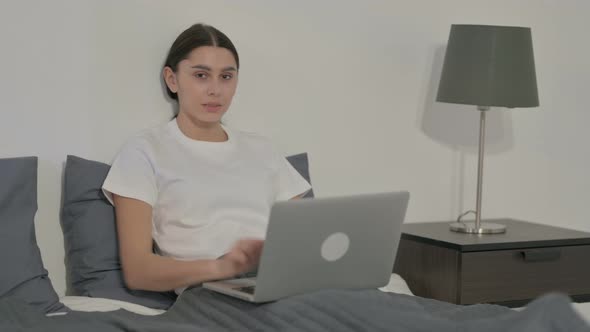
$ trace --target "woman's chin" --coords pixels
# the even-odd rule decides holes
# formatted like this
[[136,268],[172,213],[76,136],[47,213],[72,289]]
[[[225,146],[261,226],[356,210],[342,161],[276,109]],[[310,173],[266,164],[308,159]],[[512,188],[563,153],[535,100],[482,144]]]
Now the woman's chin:
[[211,124],[215,124],[221,122],[221,120],[222,116],[219,114],[204,114],[197,117],[197,119],[201,122]]
[[215,124],[220,123],[223,116],[225,112],[209,112],[200,111],[196,112],[192,112],[186,115],[194,121],[205,124]]

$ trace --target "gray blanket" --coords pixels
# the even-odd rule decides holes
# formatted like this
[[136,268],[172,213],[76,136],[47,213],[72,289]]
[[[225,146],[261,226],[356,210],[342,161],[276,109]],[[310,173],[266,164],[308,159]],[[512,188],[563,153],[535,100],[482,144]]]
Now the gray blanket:
[[62,331],[66,332],[119,331],[224,331],[228,330],[253,331],[440,331],[499,331],[506,332],[515,331],[524,332],[564,331],[573,332],[590,331],[590,327],[573,311],[568,297],[560,294],[546,295],[529,304],[524,311],[514,311],[504,307],[492,305],[459,306],[434,300],[372,290],[354,291],[328,290],[301,295],[262,305],[251,304],[200,288],[194,288],[184,292],[169,311],[159,316],[142,316],[124,310],[102,313],[70,312],[66,315],[49,317],[32,310],[24,304],[14,299],[4,299],[0,301],[0,331]]

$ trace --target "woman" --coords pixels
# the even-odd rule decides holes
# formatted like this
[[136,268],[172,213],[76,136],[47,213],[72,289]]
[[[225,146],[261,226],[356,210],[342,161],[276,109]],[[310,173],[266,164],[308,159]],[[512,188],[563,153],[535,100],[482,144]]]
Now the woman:
[[222,124],[221,120],[231,104],[238,83],[239,59],[236,49],[227,36],[211,26],[196,24],[180,34],[171,47],[163,69],[163,76],[169,96],[178,102],[178,115],[169,123],[143,132],[129,140],[117,156],[103,185],[103,191],[115,207],[121,259],[125,281],[129,288],[156,291],[176,290],[179,295],[186,287],[210,280],[229,278],[251,271],[258,264],[271,206],[277,200],[299,198],[311,187],[285,159],[278,154],[264,137],[231,129]]

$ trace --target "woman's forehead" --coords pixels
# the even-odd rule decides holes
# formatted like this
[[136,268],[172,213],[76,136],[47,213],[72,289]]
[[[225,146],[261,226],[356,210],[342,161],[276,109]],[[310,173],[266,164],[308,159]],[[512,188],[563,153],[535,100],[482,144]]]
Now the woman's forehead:
[[197,66],[206,67],[211,70],[226,70],[230,68],[237,70],[237,65],[233,54],[228,49],[220,47],[210,46],[203,46],[194,49],[190,52],[188,58],[182,61],[182,64],[190,68]]

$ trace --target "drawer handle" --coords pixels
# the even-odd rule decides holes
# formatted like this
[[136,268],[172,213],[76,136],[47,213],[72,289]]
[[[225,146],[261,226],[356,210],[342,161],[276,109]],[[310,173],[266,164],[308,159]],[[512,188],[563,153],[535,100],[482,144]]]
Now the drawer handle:
[[553,261],[559,259],[561,255],[561,250],[557,249],[544,249],[540,250],[530,250],[522,251],[521,253],[523,257],[524,261],[529,262]]

